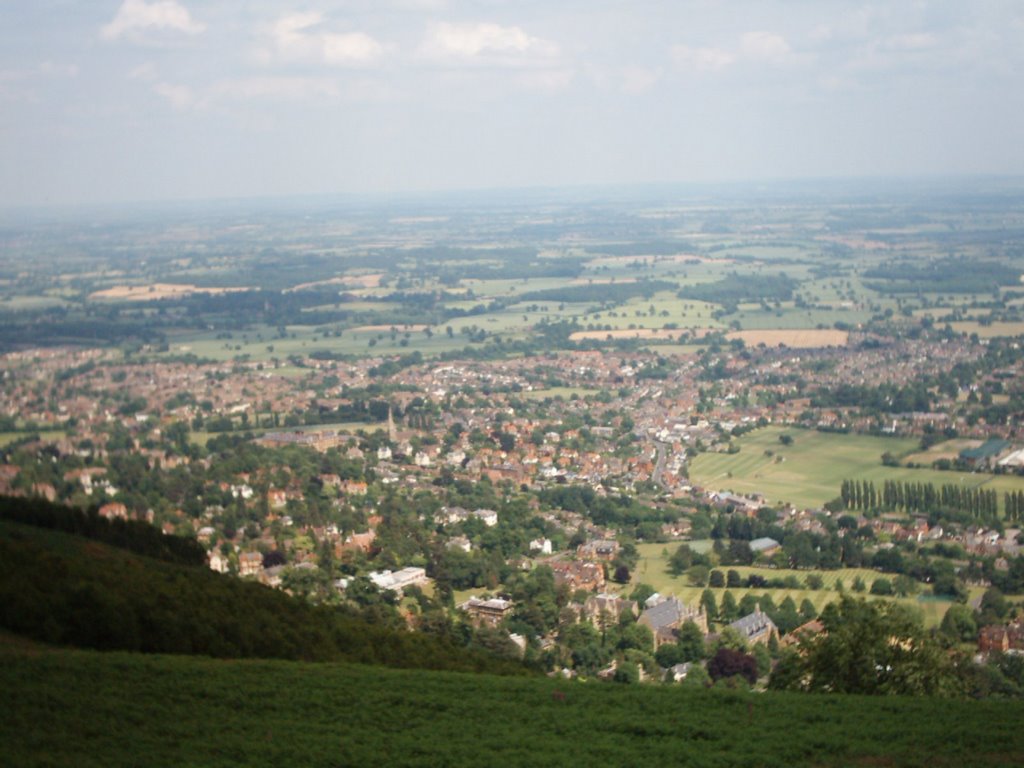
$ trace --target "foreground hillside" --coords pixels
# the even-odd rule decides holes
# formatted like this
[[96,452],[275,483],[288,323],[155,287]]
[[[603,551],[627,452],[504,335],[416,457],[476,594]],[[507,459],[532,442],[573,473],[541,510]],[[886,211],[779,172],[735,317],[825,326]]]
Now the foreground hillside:
[[[405,667],[524,674],[523,666],[478,650],[462,647],[445,637],[405,631],[367,621],[359,614],[339,608],[319,607],[258,584],[215,573],[206,568],[149,557],[91,538],[0,519],[0,627],[28,638],[54,644],[95,649],[202,655],[225,658],[273,658],[313,661],[344,661]],[[113,538],[100,526],[101,535]]]
[[681,766],[897,766],[1020,765],[1024,760],[1024,706],[1014,703],[748,693],[653,686],[625,686],[346,665],[272,661],[228,661],[187,657],[38,649],[15,643],[0,647],[0,683],[7,695],[0,733],[7,765],[100,766],[143,765],[462,766],[668,765]]

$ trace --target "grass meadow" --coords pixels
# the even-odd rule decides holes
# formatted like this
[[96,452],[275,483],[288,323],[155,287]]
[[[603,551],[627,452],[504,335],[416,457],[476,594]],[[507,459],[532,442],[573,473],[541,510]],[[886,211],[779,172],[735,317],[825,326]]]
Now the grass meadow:
[[[793,575],[805,585],[807,577],[812,574],[820,575],[823,584],[821,589],[716,588],[712,590],[719,605],[725,592],[730,591],[738,603],[748,592],[758,596],[768,593],[777,605],[790,596],[799,607],[804,598],[810,600],[819,612],[830,602],[838,601],[837,581],[842,580],[846,594],[857,595],[851,588],[858,577],[865,583],[866,591],[858,594],[869,599],[893,600],[914,606],[922,612],[926,626],[937,626],[952,602],[948,600],[932,598],[928,587],[920,585],[921,593],[917,596],[904,598],[871,596],[868,591],[875,580],[881,578],[892,580],[894,576],[863,568],[846,568],[835,570],[802,570],[731,566],[720,566],[719,571],[736,570],[744,580],[753,573],[768,579],[782,579]],[[685,575],[673,576],[668,569],[668,560],[681,543],[686,543],[698,552],[710,549],[710,542],[669,542],[665,543],[642,543],[637,545],[640,557],[629,585],[622,590],[627,594],[639,583],[649,584],[662,594],[676,595],[686,604],[697,604],[705,587],[693,587]]]
[[[690,465],[690,478],[697,485],[714,490],[730,490],[736,493],[762,493],[771,503],[786,502],[802,507],[818,507],[838,496],[843,479],[871,480],[878,485],[885,480],[933,483],[937,486],[950,483],[972,488],[994,488],[1001,495],[1006,490],[1024,490],[1024,477],[884,466],[880,456],[887,451],[898,457],[915,453],[919,444],[915,439],[817,432],[818,431],[770,426],[743,435],[733,442],[741,448],[737,454],[707,453],[698,455]],[[781,434],[793,436],[793,444],[786,446],[778,442]]]
[[663,685],[626,686],[535,678],[503,678],[481,675],[397,670],[341,664],[247,661],[54,650],[23,645],[15,640],[0,647],[0,681],[9,695],[0,727],[6,765],[113,766],[465,766],[666,765],[711,768],[731,766],[990,766],[1020,764],[1024,758],[1023,705],[1019,702],[969,701],[742,692]]

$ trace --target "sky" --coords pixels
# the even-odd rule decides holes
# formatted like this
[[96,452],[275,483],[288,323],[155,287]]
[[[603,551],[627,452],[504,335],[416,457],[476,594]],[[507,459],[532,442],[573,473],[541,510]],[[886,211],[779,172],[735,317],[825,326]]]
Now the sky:
[[1019,0],[662,0],[307,0],[1,0],[0,5],[0,206],[44,205],[250,197],[654,183],[696,183],[778,179],[1024,174],[1024,3]]

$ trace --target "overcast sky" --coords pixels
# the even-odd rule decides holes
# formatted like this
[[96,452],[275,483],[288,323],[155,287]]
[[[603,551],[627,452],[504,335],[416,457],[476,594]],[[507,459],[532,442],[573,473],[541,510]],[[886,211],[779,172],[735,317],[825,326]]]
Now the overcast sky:
[[1024,173],[1024,2],[1020,0],[921,1],[783,0],[348,0],[343,2],[234,0],[5,0],[0,3],[0,205],[622,183],[758,180],[780,178]]

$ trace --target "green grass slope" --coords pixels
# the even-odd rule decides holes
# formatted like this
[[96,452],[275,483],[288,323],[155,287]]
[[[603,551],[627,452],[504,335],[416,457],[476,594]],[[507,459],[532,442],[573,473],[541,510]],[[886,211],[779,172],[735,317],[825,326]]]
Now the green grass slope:
[[358,615],[339,608],[318,607],[261,585],[212,572],[207,568],[157,560],[73,534],[0,520],[0,628],[43,642],[94,649],[190,654],[227,658],[273,658],[315,661],[346,661],[407,667],[524,674],[524,667],[480,652],[467,650],[442,637],[398,630],[369,623]]
[[668,686],[629,686],[344,665],[272,661],[228,661],[190,657],[27,649],[0,644],[0,682],[6,694],[0,736],[6,765],[91,766],[553,766],[582,765],[627,766],[994,766],[1024,764],[1024,707],[1021,703],[784,694],[749,694]]

